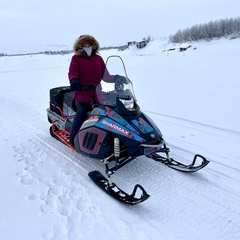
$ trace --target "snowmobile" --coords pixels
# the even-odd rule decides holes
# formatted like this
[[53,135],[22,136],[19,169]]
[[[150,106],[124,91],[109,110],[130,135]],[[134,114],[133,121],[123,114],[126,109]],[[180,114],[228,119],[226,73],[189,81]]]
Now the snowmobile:
[[146,191],[140,184],[136,184],[131,194],[127,193],[118,187],[111,179],[111,175],[124,166],[138,157],[144,155],[162,163],[173,169],[184,172],[195,172],[205,167],[209,162],[206,158],[199,154],[195,155],[191,163],[187,165],[181,162],[174,160],[170,155],[170,151],[158,127],[151,118],[141,111],[135,96],[132,82],[128,77],[124,63],[121,57],[117,56],[110,56],[106,61],[106,68],[111,74],[115,73],[121,76],[125,76],[126,82],[116,81],[111,83],[102,81],[96,88],[97,101],[92,105],[92,110],[74,138],[74,145],[71,144],[69,138],[71,127],[75,113],[76,113],[74,95],[69,86],[57,87],[50,90],[50,105],[47,111],[48,120],[51,124],[50,129],[50,134],[75,151],[79,153],[101,161],[105,168],[105,176],[98,171],[92,171],[88,174],[91,180],[109,195],[120,201],[131,205],[140,203],[148,199],[150,195]]

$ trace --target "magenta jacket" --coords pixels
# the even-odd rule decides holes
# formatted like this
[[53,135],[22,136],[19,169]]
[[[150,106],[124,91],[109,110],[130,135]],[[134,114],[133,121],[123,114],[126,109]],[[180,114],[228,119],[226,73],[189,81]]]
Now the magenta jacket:
[[[109,82],[114,82],[114,76],[105,73],[106,66],[102,57],[96,54],[92,55],[89,57],[84,53],[83,55],[79,56],[80,55],[75,55],[72,57],[69,69],[68,78],[69,76],[69,79],[70,83],[72,79],[79,79],[82,85],[83,84],[92,84],[96,86],[100,83],[103,77],[103,75],[105,72],[104,81]],[[92,103],[96,98],[96,92],[97,91],[93,90],[82,89],[81,91],[75,91],[74,94],[77,101],[80,102]]]

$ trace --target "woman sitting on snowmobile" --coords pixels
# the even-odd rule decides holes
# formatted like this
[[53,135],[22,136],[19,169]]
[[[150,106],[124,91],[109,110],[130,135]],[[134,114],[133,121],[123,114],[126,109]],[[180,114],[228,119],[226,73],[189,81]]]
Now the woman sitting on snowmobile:
[[93,36],[89,35],[83,35],[78,38],[74,44],[73,48],[74,52],[74,56],[72,57],[71,62],[69,67],[69,71],[68,75],[71,89],[74,90],[74,94],[76,102],[77,110],[72,126],[70,134],[70,141],[74,146],[74,138],[82,124],[86,118],[88,113],[91,109],[91,105],[97,100],[96,95],[96,86],[100,83],[102,79],[107,82],[113,82],[119,79],[123,83],[127,83],[126,78],[118,75],[110,75],[106,70],[106,66],[104,61],[98,53],[99,49],[99,43]]

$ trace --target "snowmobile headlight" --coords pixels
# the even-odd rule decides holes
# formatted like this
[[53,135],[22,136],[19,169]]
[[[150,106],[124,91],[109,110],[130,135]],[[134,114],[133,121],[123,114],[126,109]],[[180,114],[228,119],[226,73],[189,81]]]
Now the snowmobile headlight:
[[134,102],[132,97],[130,100],[124,100],[120,99],[120,100],[123,104],[127,110],[132,111],[134,110]]

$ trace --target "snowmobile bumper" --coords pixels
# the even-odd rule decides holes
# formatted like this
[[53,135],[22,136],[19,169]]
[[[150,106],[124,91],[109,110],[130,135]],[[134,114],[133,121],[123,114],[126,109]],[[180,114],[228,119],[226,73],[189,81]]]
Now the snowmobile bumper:
[[147,155],[155,152],[160,150],[162,147],[163,149],[164,143],[162,140],[159,143],[155,144],[140,144],[139,146],[143,155]]

